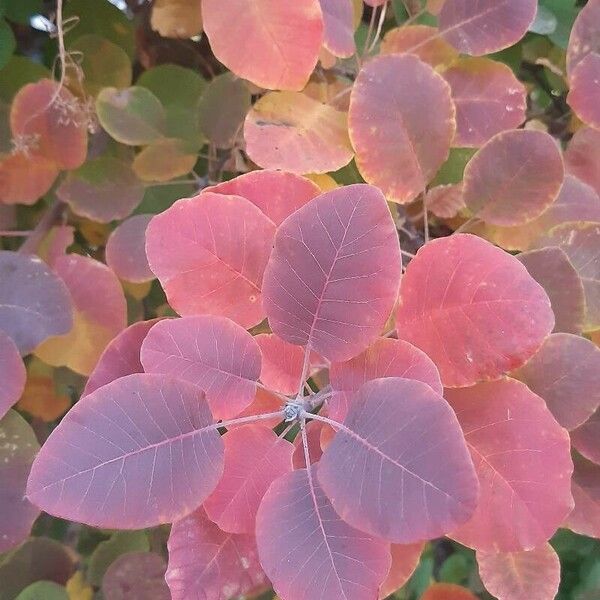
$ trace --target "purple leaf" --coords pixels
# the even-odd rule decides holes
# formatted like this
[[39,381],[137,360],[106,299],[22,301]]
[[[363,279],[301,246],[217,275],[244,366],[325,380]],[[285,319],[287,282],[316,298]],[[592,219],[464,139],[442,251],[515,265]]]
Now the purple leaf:
[[0,420],[7,412],[19,399],[24,389],[27,375],[26,370],[18,349],[11,338],[0,329]]
[[162,375],[152,374],[133,374],[117,380],[97,390],[75,405],[49,437],[33,465],[27,487],[27,497],[39,507],[53,515],[103,528],[143,528],[172,521],[193,511],[215,488],[223,469],[223,444],[203,394],[194,385]]

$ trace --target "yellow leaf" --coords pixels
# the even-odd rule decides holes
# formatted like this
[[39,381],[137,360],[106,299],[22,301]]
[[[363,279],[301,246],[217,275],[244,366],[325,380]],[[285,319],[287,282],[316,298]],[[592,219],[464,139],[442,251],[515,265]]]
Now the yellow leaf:
[[322,192],[326,192],[340,187],[338,183],[331,176],[327,174],[308,174],[304,176],[318,185]]
[[151,27],[163,37],[178,38],[190,38],[202,32],[201,0],[155,0],[152,10],[151,19]]
[[93,600],[93,588],[86,582],[82,572],[78,571],[67,581],[66,588],[70,600]]

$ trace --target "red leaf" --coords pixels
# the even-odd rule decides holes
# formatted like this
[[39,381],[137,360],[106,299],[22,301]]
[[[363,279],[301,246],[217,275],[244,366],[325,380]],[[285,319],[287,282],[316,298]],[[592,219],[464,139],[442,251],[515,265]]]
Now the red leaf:
[[319,473],[320,482],[338,514],[351,525],[369,533],[397,543],[411,543],[443,535],[465,521],[473,514],[477,501],[477,480],[461,430],[454,414],[442,397],[422,382],[398,378],[386,378],[366,382],[357,393],[343,426],[326,449],[320,462]]
[[525,120],[526,100],[527,93],[524,86],[516,77],[508,66],[487,58],[463,58],[456,62],[442,74],[451,87],[453,100],[456,106],[457,131],[452,145],[459,147],[480,147],[498,133],[518,127]]
[[423,543],[417,543],[408,545],[394,544],[391,545],[391,550],[392,564],[387,577],[380,589],[379,598],[384,599],[402,587],[408,580],[418,565],[419,561],[424,545]]
[[268,388],[274,391],[289,395],[297,393],[302,373],[304,354],[303,349],[299,346],[288,343],[274,334],[261,334],[254,337],[262,353],[262,364],[260,378],[263,384]]
[[18,349],[11,338],[0,329],[0,381],[2,382],[0,388],[0,420],[19,399],[24,390],[27,374]]
[[165,578],[171,590],[172,600],[189,600],[193,598],[224,600],[258,592],[266,587],[267,581],[258,559],[255,539],[252,535],[224,533],[204,515],[204,509],[200,509],[174,524],[168,541],[169,563]]
[[154,279],[154,275],[148,264],[145,247],[145,231],[153,215],[136,215],[122,222],[111,234],[106,245],[106,261],[108,265],[117,275],[120,279],[131,282],[140,283]]
[[403,279],[397,318],[398,336],[412,343],[427,353],[437,365],[444,385],[452,387],[468,386],[482,380],[496,379],[505,372],[521,366],[535,353],[554,326],[554,319],[548,298],[542,287],[528,274],[525,268],[518,260],[483,240],[472,235],[458,234],[450,237],[437,239],[424,246],[410,263]]
[[500,554],[477,553],[477,560],[482,581],[487,590],[499,600],[553,600],[558,592],[560,580],[560,565],[558,557],[555,552],[549,544],[545,544],[533,550]]
[[479,0],[475,2],[468,0],[445,0],[439,15],[439,26],[444,38],[463,54],[480,55],[493,53],[513,45],[524,36],[535,19],[537,8],[537,0]]
[[322,194],[294,213],[278,229],[273,250],[263,280],[264,304],[272,331],[290,343],[304,345],[331,360],[345,360],[363,351],[382,329],[396,300],[400,273],[400,257],[397,233],[383,196],[376,188],[364,185],[351,185]]
[[21,153],[0,155],[0,203],[7,204],[21,204],[30,205],[34,204],[49,191],[59,173],[58,167],[50,160],[40,156],[30,157]]
[[465,588],[454,584],[446,583],[434,583],[425,591],[420,600],[477,600],[477,597]]
[[272,484],[262,501],[257,517],[257,543],[261,562],[278,595],[287,600],[301,600],[311,598],[321,598],[357,600],[368,600],[374,598],[390,567],[390,558],[388,546],[385,542],[370,537],[348,525],[337,515],[314,476],[314,472],[318,467],[313,466],[310,470],[300,469],[281,477]]
[[595,53],[591,53],[584,57],[577,65],[570,76],[570,90],[566,100],[578,117],[586,124],[597,129],[600,128],[600,55]]
[[299,90],[303,89],[316,65],[323,38],[323,18],[318,0],[295,0],[291,3],[278,0],[231,0],[225,4],[219,0],[203,0],[202,7],[203,24],[215,56],[228,68],[240,77],[246,79],[263,88],[274,89]]
[[600,465],[600,410],[597,410],[590,418],[589,420],[571,433],[571,439],[574,447],[585,457],[596,464]]
[[93,371],[88,378],[82,397],[115,380],[130,374],[145,372],[140,361],[140,351],[142,343],[150,329],[159,320],[155,319],[135,323],[120,332],[108,345],[100,357]]
[[341,421],[345,419],[349,406],[353,401],[353,397],[363,384],[370,380],[386,377],[399,377],[421,381],[427,384],[440,395],[444,393],[437,368],[431,359],[423,352],[414,346],[402,340],[386,339],[380,338],[361,354],[350,360],[342,363],[332,363],[329,374],[332,388],[336,392],[328,403],[329,416],[336,420]]
[[381,188],[389,202],[408,203],[422,192],[447,158],[455,130],[455,109],[451,97],[449,84],[428,65],[422,62],[415,55],[382,55],[363,65],[352,90],[349,114],[349,133],[356,155],[356,163],[365,181]]
[[324,32],[323,46],[335,56],[346,58],[352,56],[356,49],[354,38],[354,25],[353,4],[348,0],[320,0],[321,9],[323,14]]
[[20,88],[13,100],[10,115],[10,124],[13,136],[22,138],[30,142],[32,154],[42,156],[52,161],[61,169],[75,169],[84,163],[87,153],[87,124],[78,100],[64,86],[60,87],[58,82],[47,79],[43,79],[34,83],[30,83]]
[[572,430],[586,422],[600,405],[600,348],[590,341],[579,336],[563,333],[557,333],[548,337],[538,352],[522,367],[511,375],[522,381],[536,394],[542,398],[558,422],[568,430]]
[[450,535],[457,541],[481,551],[492,552],[507,552],[532,549],[549,540],[573,507],[570,489],[570,477],[573,469],[568,434],[555,420],[541,398],[532,393],[524,384],[509,378],[460,390],[447,390],[447,398],[457,415],[464,432],[479,478],[481,493],[477,509],[471,519]]
[[572,490],[575,506],[573,510],[567,519],[566,526],[577,533],[591,537],[600,538],[600,467],[576,455],[574,460],[575,468],[572,481]]
[[228,195],[242,196],[258,207],[277,227],[289,216],[309,201],[321,193],[319,187],[308,179],[296,174],[277,170],[259,170],[243,174],[228,181],[206,188],[203,193],[210,192]]
[[564,178],[564,168],[560,152],[553,138],[544,132],[529,130],[514,130],[498,134],[490,140],[478,151],[465,168],[463,187],[463,197],[468,208],[479,218],[491,224],[502,226],[511,226],[523,224],[540,216],[552,204],[559,194]]
[[196,316],[162,321],[153,326],[141,345],[141,361],[146,372],[163,373],[192,383],[205,391],[212,412],[217,419],[230,418],[237,415],[253,401],[261,368],[261,355],[259,346],[250,334],[232,321],[222,317]]
[[251,327],[263,320],[265,315],[261,300],[261,288],[263,273],[271,250],[275,228],[270,220],[252,203],[239,196],[227,196],[207,192],[193,198],[178,201],[165,211],[151,220],[146,232],[146,251],[151,269],[159,279],[173,308],[182,315],[209,314],[229,317],[245,327]]
[[557,247],[551,246],[546,248],[530,251],[517,256],[518,260],[526,267],[529,273],[544,289],[549,297],[556,322],[553,331],[580,334],[583,326],[585,310],[585,301],[583,285],[579,276],[565,252]]
[[277,436],[272,430],[263,425],[248,425],[231,430],[224,436],[225,454],[225,463],[223,476],[215,489],[204,503],[206,515],[224,531],[232,533],[253,533],[255,529],[256,512],[265,493],[273,481],[292,470],[292,455],[294,448],[290,442]]
[[38,257],[14,252],[2,251],[0,255],[0,328],[12,338],[22,354],[28,354],[40,343],[51,336],[66,334],[71,329],[73,322],[71,297],[65,283],[51,271]]
[[134,374],[119,379],[90,394],[70,410],[45,443],[33,465],[27,487],[27,496],[31,502],[53,515],[103,528],[144,528],[175,520],[194,510],[213,490],[221,476],[223,468],[223,444],[203,394],[193,385],[161,375],[151,374]]
[[31,466],[39,447],[37,439],[29,424],[15,410],[9,410],[0,421],[0,479],[0,531],[0,552],[4,552],[18,545],[28,537],[33,523],[40,513],[39,509],[31,504],[25,496],[25,489]]

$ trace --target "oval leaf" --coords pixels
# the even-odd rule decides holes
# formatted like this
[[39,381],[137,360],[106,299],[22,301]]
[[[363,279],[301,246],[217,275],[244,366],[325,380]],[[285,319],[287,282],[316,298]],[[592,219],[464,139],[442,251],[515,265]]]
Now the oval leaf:
[[72,304],[70,294],[64,282],[49,269],[38,257],[3,250],[0,254],[0,328],[12,338],[22,354],[27,354],[48,337],[67,333],[73,325]]
[[26,370],[18,349],[11,337],[0,330],[0,380],[2,384],[0,388],[0,420],[19,399],[25,387],[26,377]]
[[292,470],[292,454],[294,450],[293,444],[286,440],[277,436],[271,429],[262,425],[248,425],[231,430],[224,436],[225,454],[225,463],[223,476],[214,491],[203,504],[208,517],[224,531],[234,533],[254,533],[256,516],[262,498],[273,481]]
[[324,35],[323,44],[325,48],[335,56],[346,58],[352,56],[356,49],[354,38],[354,13],[352,3],[347,0],[320,0],[320,5],[322,10],[324,27]]
[[476,600],[477,597],[464,587],[449,583],[435,583],[426,589],[420,600]]
[[292,3],[275,0],[232,0],[225,4],[218,0],[203,0],[202,6],[204,27],[214,54],[223,64],[241,78],[247,79],[261,87],[269,89],[302,90],[316,65],[323,38],[323,18],[318,0],[296,0]]
[[600,125],[600,54],[592,53],[584,57],[577,65],[573,71],[570,78],[570,90],[566,100],[581,121],[594,128],[599,129]]
[[592,53],[600,53],[600,0],[590,0],[580,12],[575,21],[571,30],[567,53],[567,72],[571,75],[574,71],[577,65],[587,56]]
[[544,132],[529,130],[516,130],[497,134],[470,160],[465,169],[463,188],[464,201],[469,209],[479,218],[491,224],[502,226],[511,226],[523,224],[540,216],[558,196],[564,179],[564,168],[560,151],[552,137]]
[[383,196],[376,188],[364,185],[351,185],[318,196],[285,220],[277,231],[274,248],[265,271],[263,284],[265,309],[273,332],[289,343],[304,345],[331,360],[346,360],[364,350],[382,329],[396,300],[400,273],[400,257],[397,233]]
[[270,92],[256,102],[246,117],[244,128],[244,136],[249,157],[257,164],[266,168],[281,169],[300,174],[309,173],[323,173],[337,170],[346,165],[354,157],[347,130],[347,115],[330,106],[301,93],[291,92]]
[[600,467],[576,455],[574,459],[575,468],[572,481],[572,490],[575,506],[573,510],[567,519],[566,526],[576,533],[600,539]]
[[205,391],[211,410],[217,419],[230,418],[238,414],[253,401],[261,368],[261,358],[260,349],[254,338],[240,326],[227,318],[208,316],[193,316],[161,321],[152,328],[142,343],[141,352],[141,361],[146,372],[162,373],[188,381]]
[[400,301],[396,321],[399,338],[407,340],[427,353],[438,367],[443,385],[451,387],[470,386],[478,381],[498,378],[504,373],[522,365],[535,353],[554,326],[554,318],[547,295],[518,260],[483,240],[471,235],[458,234],[450,237],[434,240],[422,248],[408,266],[402,282]]
[[140,283],[154,279],[154,275],[148,264],[145,247],[145,232],[153,215],[136,215],[121,223],[111,234],[106,245],[106,261],[108,265],[120,279],[133,282]]
[[221,476],[223,468],[223,444],[203,394],[192,384],[156,374],[134,374],[119,379],[88,395],[84,401],[76,404],[51,434],[34,462],[27,486],[27,497],[39,507],[53,515],[105,528],[144,528],[175,520],[192,511],[212,492]]
[[[564,156],[566,168],[568,172],[590,186],[595,190],[596,195],[600,194],[600,131],[594,129],[589,127],[582,127],[575,133],[568,146]],[[586,216],[581,209],[579,214],[574,214],[571,218],[563,219],[564,221],[573,220],[585,220],[592,221],[600,219],[596,212],[594,217]],[[588,202],[588,206],[596,206],[597,203]]]
[[319,465],[319,480],[337,513],[351,525],[369,533],[396,543],[411,543],[443,535],[468,519],[475,509],[478,489],[476,475],[456,417],[444,399],[427,385],[419,381],[397,378],[385,378],[367,382],[358,390],[343,426],[326,449]]
[[409,545],[396,544],[392,544],[390,549],[391,553],[392,562],[390,570],[386,579],[381,586],[379,594],[380,599],[386,598],[401,588],[409,579],[419,563],[420,556],[424,547],[424,543],[408,544]]
[[586,422],[571,433],[571,439],[574,447],[585,457],[596,464],[600,465],[600,410],[598,410]]
[[169,560],[167,572],[165,577],[172,594],[172,600],[188,600],[192,598],[233,598],[252,594],[266,588],[267,581],[259,562],[254,535],[225,533],[207,518],[202,508],[183,519],[173,524],[168,542]]
[[254,205],[240,196],[228,196],[207,192],[190,199],[180,200],[163,213],[153,218],[146,231],[146,251],[151,269],[160,280],[171,306],[181,315],[206,314],[221,315],[232,319],[244,327],[249,328],[261,322],[265,315],[261,299],[263,274],[272,247],[275,225]]
[[376,597],[378,589],[390,567],[389,549],[386,543],[366,535],[347,524],[337,515],[314,475],[314,471],[319,467],[312,466],[310,470],[300,469],[281,477],[271,485],[260,506],[257,518],[257,543],[261,562],[276,592],[287,600],[300,600],[304,598],[342,598],[350,600],[366,600]]
[[560,580],[560,564],[557,554],[549,544],[545,544],[533,550],[500,554],[477,553],[477,559],[481,579],[487,590],[499,600],[552,600],[558,592]]
[[509,552],[532,549],[547,541],[561,524],[573,507],[570,486],[570,479],[573,468],[568,434],[555,420],[543,401],[523,384],[510,378],[458,390],[447,390],[446,396],[459,419],[479,478],[481,493],[477,509],[470,520],[452,533],[451,537],[470,547],[487,552]]
[[351,93],[349,116],[349,133],[356,155],[356,164],[366,181],[381,188],[388,200],[400,203],[409,202],[422,192],[447,158],[455,130],[455,109],[451,98],[450,87],[433,69],[412,55],[390,55],[375,58],[362,67]]
[[49,191],[59,173],[57,165],[51,160],[41,156],[32,157],[21,153],[0,155],[0,204],[19,204],[32,205],[41,197]]

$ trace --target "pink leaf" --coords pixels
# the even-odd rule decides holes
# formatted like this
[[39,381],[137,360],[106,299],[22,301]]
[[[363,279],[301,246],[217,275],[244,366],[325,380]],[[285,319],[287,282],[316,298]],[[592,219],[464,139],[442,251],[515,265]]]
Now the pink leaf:
[[356,49],[354,38],[353,7],[351,0],[320,0],[320,3],[323,15],[324,31],[324,38],[323,43],[326,49],[335,56],[346,58],[352,56]]
[[25,489],[31,466],[36,454],[39,450],[39,445],[34,432],[28,423],[15,410],[9,410],[0,421],[0,472],[0,532],[0,552],[4,552],[18,545],[28,537],[33,523],[40,513],[39,509],[31,504],[25,496]]
[[293,214],[278,228],[274,248],[265,271],[263,284],[265,309],[273,332],[289,343],[307,346],[330,360],[345,360],[363,351],[382,329],[396,300],[400,273],[400,257],[397,233],[383,195],[374,187],[363,185],[350,185],[320,195]]
[[66,334],[71,328],[73,324],[71,296],[64,282],[51,271],[38,257],[3,250],[0,254],[0,328],[12,338],[22,354],[28,354],[40,343],[51,336]]
[[463,54],[480,55],[493,53],[513,45],[523,37],[535,19],[537,8],[537,0],[479,0],[475,2],[471,0],[445,0],[439,15],[439,26],[444,38]]
[[419,600],[477,600],[477,596],[464,587],[455,584],[447,583],[434,583],[425,590],[425,592]]
[[428,354],[438,367],[444,385],[452,387],[468,386],[482,380],[496,379],[505,372],[521,366],[535,353],[554,326],[554,318],[547,295],[517,259],[475,236],[455,233],[452,237],[434,240],[422,248],[408,266],[403,280],[397,317],[398,336],[414,344]]
[[465,168],[463,187],[463,197],[468,208],[479,218],[491,224],[502,226],[510,226],[519,225],[535,219],[543,214],[558,196],[564,179],[564,167],[560,151],[553,138],[547,133],[530,130],[513,130],[501,133],[493,137],[478,151]]
[[148,264],[145,247],[145,232],[152,215],[136,215],[122,222],[111,234],[106,245],[106,261],[108,265],[117,275],[122,280],[139,283],[154,279],[154,275]]
[[19,399],[24,389],[27,375],[24,364],[22,360],[18,349],[11,337],[0,330],[0,420]]
[[481,579],[487,590],[499,600],[553,600],[558,592],[560,580],[560,563],[557,555],[549,544],[545,544],[529,551],[496,554],[477,552],[477,559]]
[[286,218],[320,193],[320,188],[310,180],[296,174],[277,170],[259,170],[243,174],[228,181],[206,188],[203,193],[210,192],[228,195],[242,196],[258,207],[276,226],[280,225]]
[[425,204],[428,210],[439,218],[446,219],[450,219],[455,217],[466,207],[464,201],[462,189],[462,183],[450,184],[436,186],[429,189],[426,194]]
[[414,346],[402,340],[380,338],[361,354],[350,360],[342,363],[332,363],[330,369],[330,379],[333,390],[337,392],[328,403],[329,415],[336,420],[341,421],[345,419],[348,409],[354,395],[364,383],[370,380],[386,377],[399,377],[421,381],[427,384],[439,395],[443,395],[443,389],[437,368],[431,359],[423,352]]
[[[600,131],[587,127],[583,127],[576,131],[568,146],[564,156],[566,168],[568,172],[593,188],[596,193],[596,201],[588,200],[577,213],[574,212],[571,218],[564,218],[562,222],[572,220],[586,220],[591,221],[600,220],[598,206],[599,202],[597,198],[600,193]],[[582,212],[586,209],[595,209],[593,216],[589,216]]]
[[271,485],[260,506],[257,518],[257,543],[261,562],[278,595],[287,600],[306,600],[314,598],[322,598],[356,600],[369,600],[377,596],[378,589],[390,567],[390,558],[388,546],[385,542],[373,538],[351,527],[337,515],[315,477],[314,472],[318,467],[313,466],[310,470],[300,469],[281,477]]
[[[282,409],[282,402],[281,398],[270,392],[258,387],[252,403],[235,417],[238,418],[260,414],[276,412]],[[262,424],[272,428],[281,422],[283,417],[273,417],[273,419],[260,420]],[[231,425],[228,429],[230,430],[241,425]]]
[[571,434],[571,439],[574,447],[585,457],[596,464],[600,465],[600,409],[593,414],[588,421],[576,429]]
[[576,455],[574,460],[575,468],[572,481],[572,490],[575,506],[573,510],[567,519],[566,526],[577,533],[596,538],[600,538],[600,467]]
[[146,232],[146,251],[151,269],[159,279],[173,308],[182,315],[209,314],[229,317],[245,327],[251,327],[263,320],[265,315],[261,300],[261,287],[264,270],[271,250],[275,228],[270,220],[255,206],[244,198],[206,192],[193,198],[179,201],[151,221]]
[[384,599],[398,590],[406,583],[418,565],[421,554],[424,547],[424,543],[416,543],[407,545],[397,544],[391,544],[391,552],[392,564],[387,577],[380,589],[379,598]]
[[203,0],[202,7],[203,24],[215,56],[236,75],[264,88],[271,89],[300,90],[304,88],[316,64],[323,38],[323,18],[318,0],[295,0],[291,3],[278,0],[231,0],[225,4],[219,0]]
[[451,88],[453,100],[456,106],[457,131],[452,145],[459,147],[480,147],[495,135],[503,131],[516,128],[525,120],[526,100],[527,93],[525,87],[516,77],[508,66],[487,58],[462,58],[442,73]]
[[256,512],[265,493],[272,482],[279,477],[292,470],[292,455],[294,448],[290,442],[277,436],[272,430],[263,425],[248,425],[231,430],[224,436],[225,454],[225,463],[223,476],[213,492],[204,503],[206,515],[224,531],[232,533],[253,533],[255,529]]
[[352,89],[349,116],[349,133],[356,155],[357,166],[367,182],[379,187],[390,202],[408,203],[424,190],[448,156],[451,143],[455,133],[455,109],[451,98],[450,87],[440,75],[412,54],[380,56],[371,60],[363,66]]
[[170,600],[171,598],[167,585],[164,579],[166,567],[164,559],[156,553],[150,552],[128,552],[115,559],[107,569],[102,581],[102,597],[106,600]]
[[343,426],[326,449],[320,462],[319,473],[320,482],[338,514],[352,526],[393,542],[407,544],[443,535],[468,519],[473,514],[477,501],[477,480],[460,427],[452,410],[440,395],[422,382],[398,378],[386,378],[366,382],[357,393]]
[[266,587],[267,581],[258,559],[255,540],[252,535],[224,533],[205,516],[203,508],[198,510],[173,524],[168,542],[169,562],[166,577],[172,596],[172,600],[186,600],[197,599],[226,600],[258,592]]
[[[324,428],[330,428],[327,424],[316,421],[310,421],[305,425],[306,431],[310,464],[316,464],[320,459],[323,452],[321,445],[321,438]],[[294,440],[294,449],[292,459],[294,469],[300,469],[307,468],[303,444],[302,437],[299,433]]]
[[511,375],[527,385],[529,389],[542,398],[558,422],[568,430],[572,430],[586,422],[600,405],[600,349],[592,342],[579,336],[563,333],[557,333],[548,337],[540,349],[526,364]]
[[88,378],[82,397],[115,380],[130,374],[145,372],[140,360],[140,352],[142,343],[150,329],[159,320],[155,319],[135,323],[120,332],[108,345],[100,357],[93,371]]
[[580,334],[583,326],[585,310],[585,299],[583,285],[579,276],[565,252],[558,247],[551,246],[546,248],[530,251],[517,256],[518,260],[526,267],[529,273],[544,289],[549,297],[556,322],[553,331]]
[[230,418],[238,414],[253,401],[261,368],[261,355],[259,346],[250,334],[231,320],[221,317],[203,316],[164,320],[154,325],[142,343],[141,352],[141,361],[146,372],[162,373],[191,382],[205,391],[212,412],[217,419]]
[[274,334],[261,334],[254,337],[262,353],[262,364],[260,378],[263,384],[268,388],[274,391],[289,395],[297,393],[302,373],[304,352],[301,347],[285,341]]
[[579,14],[572,27],[567,52],[567,71],[570,78],[579,63],[590,54],[600,52],[600,0],[589,0]]
[[596,53],[590,53],[579,62],[571,74],[570,79],[570,90],[566,100],[578,117],[586,124],[597,129],[600,128],[600,55]]
[[49,514],[103,528],[144,528],[175,520],[191,512],[212,492],[221,476],[223,468],[223,444],[203,394],[193,385],[161,375],[151,374],[133,374],[110,383],[90,394],[70,410],[45,443],[33,465],[27,487],[27,498]]
[[555,420],[541,398],[532,393],[524,384],[509,378],[460,390],[447,390],[447,398],[458,417],[473,459],[480,483],[481,493],[477,509],[471,519],[451,534],[454,539],[477,550],[488,552],[508,552],[533,549],[549,539],[572,509],[570,479],[573,468],[568,434]]

